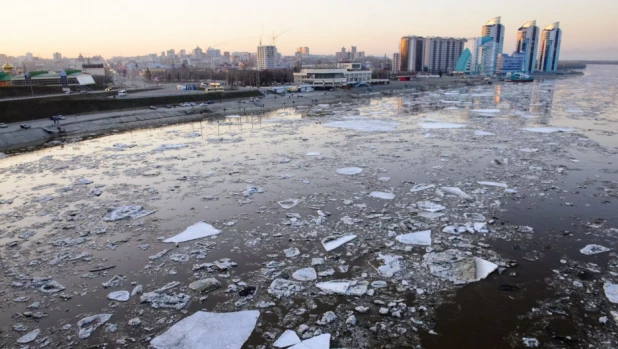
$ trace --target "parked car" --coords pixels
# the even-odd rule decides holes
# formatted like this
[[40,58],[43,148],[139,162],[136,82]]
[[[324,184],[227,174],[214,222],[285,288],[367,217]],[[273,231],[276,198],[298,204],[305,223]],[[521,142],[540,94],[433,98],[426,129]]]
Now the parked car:
[[155,106],[150,106],[149,109],[153,110],[157,110],[157,107]]
[[172,108],[172,105],[170,104],[166,104],[165,107],[168,108]]
[[5,123],[0,123],[0,128],[6,128],[9,126]]
[[29,129],[32,127],[28,124],[20,124],[20,128],[25,129]]

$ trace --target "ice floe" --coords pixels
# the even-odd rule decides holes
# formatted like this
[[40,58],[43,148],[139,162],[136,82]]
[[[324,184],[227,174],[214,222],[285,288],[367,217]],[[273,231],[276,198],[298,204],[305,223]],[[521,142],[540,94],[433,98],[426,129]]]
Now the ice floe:
[[421,123],[417,123],[424,129],[450,129],[463,128],[467,126],[464,124],[453,123],[439,122],[425,122]]
[[287,330],[281,334],[279,338],[273,343],[273,346],[277,348],[286,348],[295,344],[297,344],[301,342],[301,340],[295,332],[291,330]]
[[448,280],[456,284],[463,284],[480,280],[485,278],[491,273],[499,267],[496,264],[477,257],[473,257],[466,255],[463,251],[451,249],[443,252],[431,252],[424,255],[424,264],[429,269],[430,273],[443,279]]
[[177,243],[189,241],[206,237],[220,234],[221,230],[216,229],[211,225],[207,223],[203,222],[200,222],[188,227],[182,232],[174,236],[164,240],[163,242],[170,243]]
[[579,250],[581,253],[587,255],[591,255],[610,251],[611,249],[608,248],[600,245],[594,244],[590,244]]
[[424,245],[431,245],[432,240],[431,239],[431,230],[425,230],[423,231],[415,232],[398,235],[395,239],[401,243],[405,244]]
[[522,130],[538,133],[546,133],[565,132],[570,132],[574,130],[571,128],[550,127],[530,127],[528,128],[522,128]]
[[344,244],[349,242],[353,240],[358,236],[356,235],[346,235],[342,236],[330,236],[325,238],[321,240],[322,244],[326,250],[327,251],[331,251],[339,247]]
[[386,200],[392,200],[395,198],[395,194],[391,193],[375,191],[368,194],[372,197],[378,198]]
[[346,175],[353,175],[360,174],[363,170],[362,168],[354,167],[347,167],[345,168],[340,168],[335,171],[339,174]]
[[337,128],[349,129],[358,131],[369,132],[384,132],[395,131],[399,125],[398,122],[378,120],[373,120],[369,119],[365,120],[361,120],[355,119],[357,120],[333,121],[322,124],[326,127]]

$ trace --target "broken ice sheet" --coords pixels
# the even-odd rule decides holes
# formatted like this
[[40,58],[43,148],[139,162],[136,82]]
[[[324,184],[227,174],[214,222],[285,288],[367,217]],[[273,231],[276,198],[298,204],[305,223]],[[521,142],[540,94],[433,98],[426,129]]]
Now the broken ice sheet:
[[605,295],[611,303],[613,303],[618,304],[618,284],[613,284],[608,282],[604,284],[604,289]]
[[175,324],[162,334],[151,340],[150,345],[158,349],[183,349],[190,348],[213,349],[240,349],[249,337],[253,331],[257,322],[260,312],[256,310],[245,311],[226,313],[216,313],[199,311],[190,316],[183,319]]
[[317,287],[324,292],[329,293],[342,295],[363,296],[367,291],[369,283],[367,281],[345,280],[332,280],[334,281],[321,282],[316,284],[316,288]]
[[355,175],[360,173],[364,170],[362,168],[354,167],[347,167],[345,168],[340,168],[335,171],[339,174],[346,175]]
[[383,276],[388,277],[393,277],[394,275],[402,270],[403,257],[401,256],[388,255],[378,254],[380,255],[376,258],[384,263],[377,268],[379,273]]
[[217,235],[221,233],[221,231],[216,229],[211,225],[207,223],[203,222],[200,222],[188,227],[181,233],[165,240],[163,242],[170,243],[168,242],[177,243],[184,242],[205,237]]
[[426,245],[431,245],[431,230],[425,230],[423,231],[415,232],[398,235],[395,239],[401,243],[405,244]]
[[378,120],[366,119],[365,120],[359,119],[352,119],[354,120],[338,121],[333,121],[322,124],[326,127],[337,128],[349,129],[358,131],[369,132],[386,132],[395,131],[399,124],[398,122]]
[[300,201],[297,199],[286,199],[288,200],[280,201],[277,203],[284,209],[289,209],[294,207],[298,205]]
[[316,269],[312,268],[304,268],[296,271],[292,274],[292,276],[295,280],[304,281],[309,281],[317,279]]
[[416,203],[417,208],[424,211],[431,212],[436,212],[444,210],[447,207],[428,201],[421,201]]
[[89,337],[96,329],[107,322],[112,316],[112,314],[98,314],[83,318],[79,320],[77,325],[79,329],[78,336],[81,340]]
[[429,269],[430,273],[443,279],[451,281],[456,284],[463,284],[483,279],[498,268],[496,264],[477,257],[467,256],[463,251],[452,249],[440,253],[431,252],[424,255],[424,265]]
[[317,336],[316,336],[306,340],[293,346],[288,348],[289,349],[330,349],[330,340],[331,334],[322,334]]
[[293,345],[301,342],[300,338],[298,336],[294,331],[290,330],[286,330],[273,344],[274,347],[279,348],[286,348]]
[[608,248],[600,245],[594,244],[590,244],[579,250],[581,253],[585,255],[591,255],[610,251],[611,249]]
[[326,250],[327,251],[331,251],[339,247],[344,244],[353,240],[358,236],[356,235],[345,235],[343,236],[330,236],[323,239],[321,240],[322,244]]
[[391,193],[375,191],[368,194],[372,197],[378,198],[386,200],[391,200],[395,198],[395,194]]
[[156,210],[152,210],[148,211],[143,209],[143,207],[138,205],[133,204],[131,205],[110,208],[107,213],[103,217],[103,221],[115,221],[130,218],[137,219],[151,214],[156,212]]

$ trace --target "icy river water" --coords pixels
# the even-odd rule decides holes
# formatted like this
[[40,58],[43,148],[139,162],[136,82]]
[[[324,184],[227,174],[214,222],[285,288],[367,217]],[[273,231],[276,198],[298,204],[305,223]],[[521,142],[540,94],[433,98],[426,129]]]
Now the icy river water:
[[[34,347],[185,348],[195,342],[201,348],[269,348],[288,340],[299,348],[614,348],[618,346],[618,103],[618,66],[588,66],[585,75],[520,84],[505,84],[427,92],[403,92],[375,98],[351,98],[339,104],[280,110],[259,116],[241,116],[120,133],[0,158],[0,252],[2,259],[0,347]],[[194,315],[215,317],[229,312],[229,321],[192,321]]]

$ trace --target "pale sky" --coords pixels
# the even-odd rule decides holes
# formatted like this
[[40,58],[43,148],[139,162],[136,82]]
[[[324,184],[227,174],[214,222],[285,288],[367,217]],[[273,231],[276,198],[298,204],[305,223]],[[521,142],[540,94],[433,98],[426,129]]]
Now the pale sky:
[[44,58],[51,58],[54,52],[60,52],[63,56],[76,57],[80,52],[86,56],[142,55],[175,49],[185,49],[189,52],[198,45],[204,50],[210,46],[226,51],[255,51],[263,27],[263,43],[272,43],[272,31],[278,33],[288,29],[276,42],[279,51],[286,55],[292,55],[298,46],[308,46],[312,54],[333,54],[344,46],[348,49],[353,45],[368,55],[389,55],[398,51],[399,39],[406,35],[469,37],[479,36],[483,23],[496,16],[501,16],[506,29],[504,51],[510,54],[514,48],[517,29],[526,21],[536,19],[540,29],[558,20],[563,31],[561,59],[618,59],[618,0],[434,0],[430,1],[404,0],[233,0],[24,0],[11,2],[11,6],[5,6],[2,21],[3,33],[0,37],[0,54],[19,56],[29,52]]

